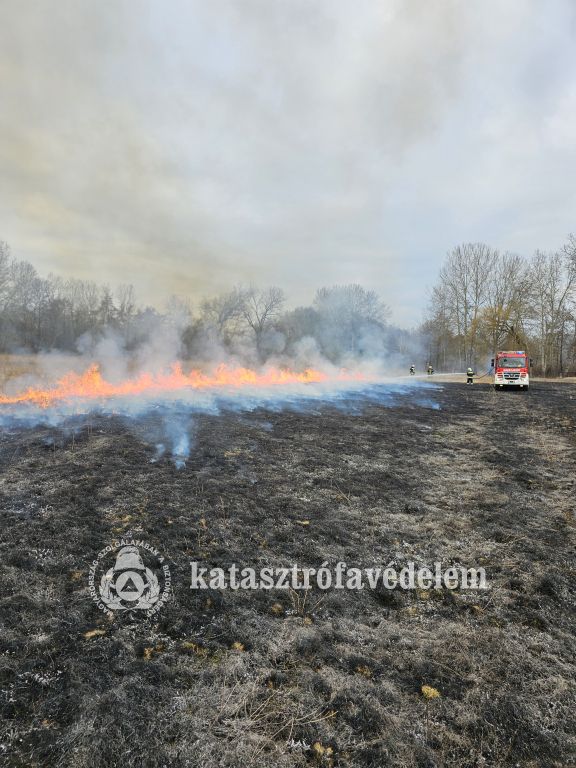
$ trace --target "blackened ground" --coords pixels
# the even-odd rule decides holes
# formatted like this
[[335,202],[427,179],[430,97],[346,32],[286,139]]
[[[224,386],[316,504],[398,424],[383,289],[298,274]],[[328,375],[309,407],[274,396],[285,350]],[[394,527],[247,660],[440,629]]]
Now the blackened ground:
[[[0,665],[4,730],[0,760],[6,766],[140,767],[182,766],[574,766],[576,643],[574,629],[575,568],[576,386],[540,383],[529,393],[498,393],[486,386],[449,384],[429,395],[442,409],[417,404],[412,394],[400,398],[394,408],[370,405],[359,415],[317,405],[312,413],[268,412],[200,418],[194,424],[196,445],[185,469],[177,470],[168,458],[151,464],[155,449],[142,439],[146,424],[133,431],[117,420],[99,420],[75,435],[46,428],[3,434],[0,453],[2,550],[0,554],[2,629]],[[490,586],[488,592],[314,591],[305,598],[285,592],[201,592],[189,590],[189,560],[200,560],[211,566],[318,565],[342,560],[365,568],[391,561],[485,566]],[[169,558],[176,598],[154,619],[122,617],[109,621],[87,594],[88,567],[97,552],[122,534],[148,540]],[[425,699],[421,686],[435,688],[441,696]]]

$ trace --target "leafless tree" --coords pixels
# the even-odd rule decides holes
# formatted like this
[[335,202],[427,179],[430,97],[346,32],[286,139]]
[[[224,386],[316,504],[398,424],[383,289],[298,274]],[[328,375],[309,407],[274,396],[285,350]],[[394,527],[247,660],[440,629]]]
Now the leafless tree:
[[440,271],[440,281],[444,287],[446,307],[451,318],[455,335],[459,343],[459,361],[461,366],[473,364],[476,353],[480,316],[489,299],[489,280],[498,259],[498,252],[483,243],[468,243],[456,247],[448,255]]
[[121,322],[127,321],[133,316],[136,307],[134,286],[130,284],[121,284],[115,289],[117,318],[118,317]]
[[9,292],[11,258],[10,249],[7,243],[3,241],[0,241],[0,311],[4,308]]
[[389,311],[375,291],[366,289],[358,284],[327,287],[319,289],[314,300],[314,305],[319,317],[319,338],[323,352],[335,361],[345,355],[382,354],[384,347],[384,330]]
[[279,317],[285,302],[285,297],[283,291],[277,287],[262,289],[252,287],[247,290],[242,309],[244,320],[253,333],[257,351],[260,356],[262,355],[264,337]]
[[530,294],[530,279],[529,270],[525,261],[520,255],[509,253],[498,255],[487,283],[487,302],[481,314],[479,333],[492,352],[510,344],[514,346],[525,345],[526,335],[525,324],[528,313]]
[[201,314],[200,319],[205,328],[209,333],[213,333],[217,339],[225,345],[229,344],[231,340],[241,332],[241,326],[245,316],[245,306],[247,299],[247,290],[235,286],[231,291],[203,301],[201,305]]
[[532,318],[535,323],[540,367],[543,374],[554,372],[563,373],[563,354],[566,337],[566,324],[571,316],[570,307],[576,286],[576,264],[569,256],[566,260],[563,253],[545,253],[537,250],[532,260],[530,267]]
[[563,373],[566,368],[576,367],[576,310],[574,301],[576,292],[576,238],[571,234],[566,245],[557,253],[536,252],[530,262],[516,254],[502,254],[482,244],[472,244],[456,247],[448,256],[440,272],[438,284],[432,290],[430,307],[424,330],[436,353],[455,365],[474,364],[479,356],[489,358],[496,349],[504,347],[526,347],[532,350],[539,371],[544,374]]

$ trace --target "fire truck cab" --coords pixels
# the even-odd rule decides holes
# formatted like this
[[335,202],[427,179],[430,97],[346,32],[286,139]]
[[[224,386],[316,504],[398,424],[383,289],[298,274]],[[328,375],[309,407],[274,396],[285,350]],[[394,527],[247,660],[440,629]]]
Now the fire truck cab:
[[519,350],[512,351],[501,351],[497,352],[495,357],[492,361],[492,366],[494,369],[494,389],[501,389],[505,387],[518,387],[524,390],[528,390],[529,386],[529,366],[531,362],[527,356],[525,351]]

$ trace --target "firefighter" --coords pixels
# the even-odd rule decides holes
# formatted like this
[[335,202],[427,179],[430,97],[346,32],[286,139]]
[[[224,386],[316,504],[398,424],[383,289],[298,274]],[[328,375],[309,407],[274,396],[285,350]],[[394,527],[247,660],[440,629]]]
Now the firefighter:
[[433,367],[432,366],[430,362],[427,367],[427,374],[429,375],[433,375],[434,371]]
[[468,384],[472,384],[474,383],[473,378],[475,374],[475,373],[472,367],[468,367],[466,373],[467,379],[466,383]]
[[410,367],[410,375],[415,375],[415,366],[413,363]]

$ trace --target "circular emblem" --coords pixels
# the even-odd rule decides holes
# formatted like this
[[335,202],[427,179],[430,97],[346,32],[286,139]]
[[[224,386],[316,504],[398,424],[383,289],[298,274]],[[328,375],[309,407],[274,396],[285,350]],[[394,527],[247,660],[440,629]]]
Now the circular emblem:
[[150,546],[147,542],[122,539],[103,549],[92,563],[89,572],[89,585],[91,596],[101,610],[118,612],[142,610],[151,615],[157,612],[171,596],[171,583],[169,567],[156,549]]

